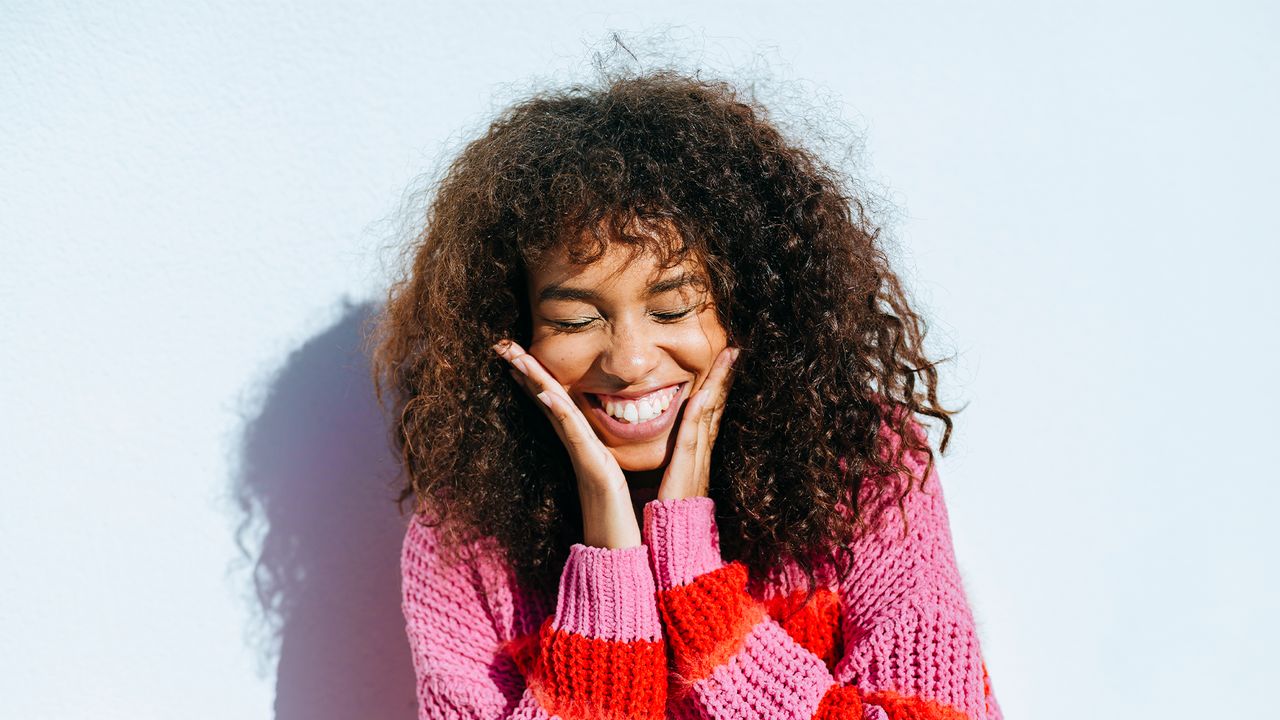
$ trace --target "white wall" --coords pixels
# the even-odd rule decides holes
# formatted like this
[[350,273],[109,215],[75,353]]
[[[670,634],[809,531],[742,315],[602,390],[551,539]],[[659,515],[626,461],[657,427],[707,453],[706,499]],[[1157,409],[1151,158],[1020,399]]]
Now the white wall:
[[[529,82],[587,76],[588,47],[613,30],[666,28],[711,70],[771,72],[774,96],[825,109],[866,136],[865,176],[887,187],[901,212],[894,230],[938,349],[959,354],[944,376],[952,404],[969,403],[942,468],[956,541],[996,690],[1009,718],[1234,716],[1264,714],[1279,641],[1273,509],[1280,501],[1274,466],[1277,332],[1277,8],[1265,2],[891,3],[641,3],[298,3],[269,9],[258,3],[5,3],[0,27],[0,718],[412,718],[414,689],[398,611],[396,564],[401,522],[388,502],[393,471],[357,346],[357,325],[380,296],[402,194]],[[258,597],[235,540],[242,524],[247,555],[274,584]],[[278,657],[260,624],[283,617],[283,642]]]

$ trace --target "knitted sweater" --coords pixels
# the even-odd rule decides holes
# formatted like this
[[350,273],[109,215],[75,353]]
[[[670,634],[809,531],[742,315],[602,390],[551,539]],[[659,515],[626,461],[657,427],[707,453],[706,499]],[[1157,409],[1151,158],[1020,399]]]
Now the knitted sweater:
[[[878,508],[869,529],[858,534],[848,561],[832,558],[819,569],[819,590],[806,606],[804,574],[793,565],[751,582],[743,564],[721,557],[714,501],[706,497],[650,501],[643,507],[642,546],[618,549],[573,544],[554,593],[518,587],[511,569],[499,561],[496,543],[479,542],[466,550],[467,562],[443,563],[435,530],[414,520],[406,532],[402,555],[402,607],[416,675],[420,718],[606,719],[693,718],[1002,720],[955,560],[946,508],[935,468],[909,494],[904,507],[911,531],[904,535],[896,501]],[[906,461],[919,478],[923,459],[908,454]]]

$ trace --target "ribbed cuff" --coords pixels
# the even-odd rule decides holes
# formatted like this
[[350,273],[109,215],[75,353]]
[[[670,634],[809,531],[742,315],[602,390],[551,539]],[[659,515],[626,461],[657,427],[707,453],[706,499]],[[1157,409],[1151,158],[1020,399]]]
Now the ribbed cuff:
[[644,507],[644,534],[653,567],[653,576],[659,590],[688,584],[700,575],[722,567],[724,563],[720,553],[718,529],[714,519],[714,501],[705,495],[686,498],[650,501]]
[[560,581],[554,627],[592,638],[623,641],[644,640],[656,641],[661,638],[662,630],[657,608],[655,583],[649,563],[648,551],[645,546],[611,549],[576,543],[571,548]]

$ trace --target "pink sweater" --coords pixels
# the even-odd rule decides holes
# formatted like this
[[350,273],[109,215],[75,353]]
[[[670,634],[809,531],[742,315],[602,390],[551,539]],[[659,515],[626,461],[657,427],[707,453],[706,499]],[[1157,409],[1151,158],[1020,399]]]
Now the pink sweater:
[[[403,610],[418,683],[419,718],[547,718],[691,718],[1003,720],[983,660],[976,628],[956,565],[945,504],[935,468],[905,503],[910,531],[904,538],[896,502],[887,505],[853,544],[852,572],[840,583],[834,557],[822,568],[820,592],[796,613],[804,594],[804,575],[794,567],[750,583],[744,565],[722,559],[712,499],[704,497],[650,502],[644,506],[643,546],[615,550],[573,544],[555,593],[519,588],[491,542],[468,548],[472,561],[448,566],[440,561],[435,531],[415,521],[409,524],[402,552]],[[908,455],[907,461],[919,477],[924,465]]]

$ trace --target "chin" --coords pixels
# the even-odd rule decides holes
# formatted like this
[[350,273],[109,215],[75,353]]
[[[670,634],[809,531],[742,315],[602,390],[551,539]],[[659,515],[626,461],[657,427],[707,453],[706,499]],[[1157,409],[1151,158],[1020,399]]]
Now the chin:
[[615,447],[610,449],[622,470],[636,472],[657,470],[665,467],[668,459],[665,444],[652,444],[642,447]]

